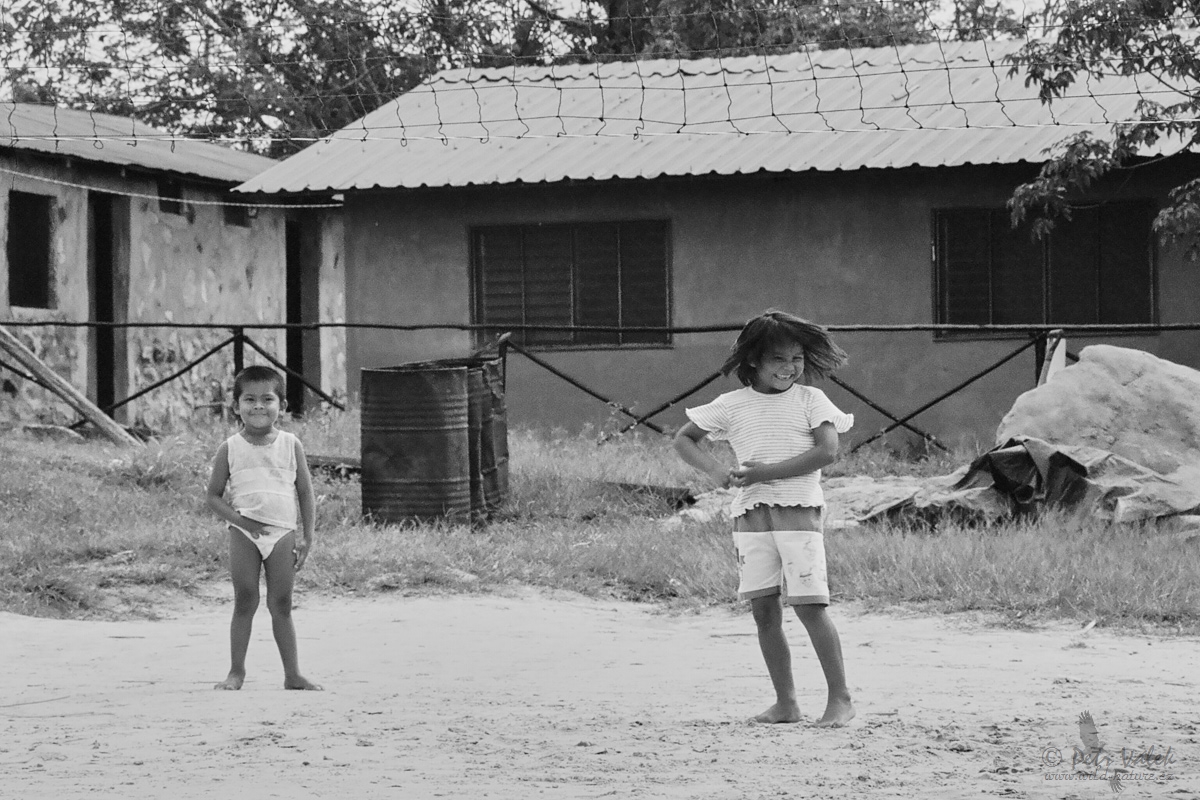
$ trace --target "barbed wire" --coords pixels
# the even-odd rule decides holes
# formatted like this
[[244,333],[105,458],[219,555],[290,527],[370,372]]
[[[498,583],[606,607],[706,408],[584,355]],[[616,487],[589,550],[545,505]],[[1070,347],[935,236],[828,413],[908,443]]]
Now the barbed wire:
[[[792,84],[853,79],[861,83],[864,77],[876,79],[900,76],[906,83],[909,78],[925,73],[962,73],[986,70],[992,72],[997,89],[1005,80],[995,71],[1004,64],[989,56],[987,61],[945,58],[942,62],[921,66],[920,60],[906,66],[897,52],[898,60],[894,69],[885,69],[874,63],[864,64],[873,67],[869,73],[858,72],[860,62],[852,61],[852,76],[836,75],[817,76],[818,67],[810,64],[805,74],[794,77],[771,77],[772,72],[782,75],[786,70],[769,63],[761,69],[731,68],[720,60],[716,69],[706,71],[697,65],[698,60],[680,59],[674,69],[642,74],[640,61],[634,65],[643,87],[646,74],[661,78],[712,76],[721,78],[723,83],[727,76],[762,73],[762,81],[742,80],[738,88],[768,87],[773,89]],[[542,77],[521,79],[515,74],[502,80],[493,75],[497,71],[472,68],[445,71],[419,88],[446,95],[472,91],[478,98],[480,90],[516,91],[542,89],[548,81],[560,92],[590,92],[605,86],[599,71],[595,82],[586,83],[576,76],[560,76],[555,74],[553,64],[538,68],[545,73]],[[1084,93],[1077,95],[1064,94],[1063,99],[1085,96],[1095,98],[1154,94],[1143,89],[1095,91],[1089,87]],[[910,102],[905,94],[901,103],[861,106],[843,110],[871,110],[918,107]],[[363,96],[359,94],[297,94],[289,94],[291,99],[318,100],[333,97]],[[654,91],[684,94],[697,88],[682,84],[677,87],[655,85]],[[184,138],[181,134],[148,132],[124,138]],[[1163,93],[1185,94],[1196,89],[1191,87],[1164,84]],[[243,100],[214,98],[211,104],[233,106],[242,104]],[[994,102],[1040,101],[1034,96],[1010,98],[1006,101],[995,95]],[[126,94],[127,99],[152,98],[149,94]],[[466,72],[466,78],[449,77],[449,73]],[[1031,62],[1037,66],[1046,67],[1051,65],[1041,62]],[[13,103],[1,100],[0,107]],[[966,103],[978,103],[982,101],[955,101]]]

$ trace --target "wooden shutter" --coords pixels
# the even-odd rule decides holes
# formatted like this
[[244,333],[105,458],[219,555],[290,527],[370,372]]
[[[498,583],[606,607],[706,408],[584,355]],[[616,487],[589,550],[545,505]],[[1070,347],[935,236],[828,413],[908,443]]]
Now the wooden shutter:
[[964,209],[938,212],[936,219],[937,241],[936,249],[939,281],[939,321],[952,324],[985,324],[991,322],[990,231],[991,212],[987,209]]
[[[620,224],[620,265],[621,325],[633,327],[644,326],[666,327],[669,323],[668,302],[667,223],[660,221],[626,222]],[[670,343],[670,336],[666,333],[644,332],[626,332],[622,334],[622,343]]]
[[1013,229],[1007,210],[996,209],[991,212],[991,282],[992,306],[991,323],[998,324],[1043,323],[1045,316],[1044,306],[1044,259],[1042,241],[1033,238],[1028,225]]
[[[572,258],[573,254],[571,228],[567,224],[524,227],[525,309],[527,324],[570,326],[573,322]],[[529,331],[525,339],[529,344],[558,344],[571,342],[571,333],[567,331]]]
[[[490,325],[631,326],[668,327],[669,319],[667,222],[642,222],[493,227],[475,229],[472,242],[473,249],[476,320]],[[516,342],[541,345],[581,344],[670,343],[669,333],[628,334],[614,330],[601,332],[531,331],[515,337]]]
[[[578,325],[621,326],[621,303],[618,225],[614,223],[577,225],[575,231],[576,261],[576,318]],[[577,332],[576,343],[620,343],[620,333],[615,332]]]
[[[477,230],[475,236],[476,319],[479,323],[518,326],[524,323],[524,292],[521,231],[515,227],[496,227]],[[504,331],[494,330],[486,332],[481,340],[487,340]],[[524,335],[519,332],[513,335],[517,342],[525,342]]]

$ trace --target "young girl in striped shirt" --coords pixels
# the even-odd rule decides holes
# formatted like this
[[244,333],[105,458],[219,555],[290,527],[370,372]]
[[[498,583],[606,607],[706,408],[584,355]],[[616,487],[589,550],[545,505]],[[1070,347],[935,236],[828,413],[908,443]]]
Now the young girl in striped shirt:
[[[854,417],[838,410],[822,391],[801,382],[803,378],[825,377],[848,359],[824,328],[784,312],[770,310],[746,323],[721,371],[726,375],[735,371],[744,388],[720,395],[712,403],[686,410],[689,420],[675,438],[675,449],[687,463],[711,477],[721,487],[736,487],[731,509],[739,569],[739,598],[750,600],[761,650],[776,693],[776,703],[753,719],[766,723],[799,722],[800,717],[780,599],[793,608],[808,632],[828,684],[827,706],[817,725],[830,728],[847,724],[855,713],[846,684],[840,640],[826,609],[829,601],[822,527],[824,501],[819,481],[821,468],[837,459],[839,434],[849,431]],[[729,469],[700,445],[704,438],[729,441],[739,466]]]

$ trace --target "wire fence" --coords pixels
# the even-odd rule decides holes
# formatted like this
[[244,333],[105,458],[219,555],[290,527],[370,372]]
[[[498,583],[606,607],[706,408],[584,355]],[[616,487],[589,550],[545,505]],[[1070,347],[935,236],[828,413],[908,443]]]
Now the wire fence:
[[[486,340],[484,347],[497,353],[506,364],[510,351],[608,406],[628,420],[617,431],[601,436],[601,441],[643,427],[665,436],[671,432],[652,420],[720,378],[721,372],[710,373],[684,390],[644,413],[637,413],[626,404],[550,363],[543,355],[511,341],[511,334],[538,332],[644,332],[670,335],[737,332],[743,323],[690,326],[656,327],[574,326],[558,325],[506,325],[463,323],[424,323],[402,324],[329,322],[319,323],[255,323],[241,324],[157,322],[153,323],[74,321],[3,321],[0,325],[11,328],[173,329],[229,331],[229,336],[171,373],[100,409],[108,414],[179,379],[222,351],[231,350],[234,373],[244,368],[248,348],[332,407],[344,411],[345,404],[299,371],[291,368],[246,332],[253,331],[303,330],[449,331],[470,332]],[[1032,349],[1035,357],[1034,376],[1041,374],[1049,337],[1159,333],[1173,331],[1200,331],[1200,323],[1090,324],[1069,325],[859,324],[826,325],[834,333],[867,332],[876,333],[1005,334],[1022,338],[1012,350],[908,413],[897,414],[835,374],[829,380],[886,418],[890,422],[868,438],[855,444],[853,452],[901,428],[919,437],[927,446],[949,452],[949,447],[932,434],[915,425],[912,420]],[[50,391],[55,391],[35,376],[1,359],[0,368]],[[1068,352],[1068,359],[1077,360],[1078,356]]]

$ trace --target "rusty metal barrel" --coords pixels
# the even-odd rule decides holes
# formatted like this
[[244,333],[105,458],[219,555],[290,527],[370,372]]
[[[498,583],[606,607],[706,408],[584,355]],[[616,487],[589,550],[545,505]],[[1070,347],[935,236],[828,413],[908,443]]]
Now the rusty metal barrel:
[[471,452],[470,460],[472,512],[476,517],[489,516],[502,505],[509,492],[509,457],[507,437],[507,419],[505,403],[504,367],[502,359],[473,357],[424,362],[431,365],[462,367],[467,369],[468,416],[468,439]]
[[362,370],[362,496],[364,513],[382,521],[468,516],[483,520],[502,505],[508,494],[508,454],[503,362],[499,359],[465,358],[412,363],[384,369]]
[[362,370],[361,399],[361,488],[364,514],[385,522],[469,515],[472,509],[467,367],[426,363],[387,368]]
[[504,370],[501,359],[482,361],[479,369],[481,384],[481,452],[480,463],[483,503],[487,514],[494,511],[507,499],[509,488],[509,458],[507,434],[507,420],[505,404]]

